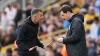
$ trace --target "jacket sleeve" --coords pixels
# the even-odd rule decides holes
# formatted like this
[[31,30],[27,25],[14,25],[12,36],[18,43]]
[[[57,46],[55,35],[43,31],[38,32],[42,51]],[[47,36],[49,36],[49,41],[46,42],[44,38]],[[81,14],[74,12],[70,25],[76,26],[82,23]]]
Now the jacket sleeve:
[[18,29],[18,33],[17,31],[18,34],[17,35],[19,40],[24,40],[22,41],[26,40],[23,38],[27,37],[25,35],[27,32],[27,28],[26,27],[22,25],[22,27],[21,25]]
[[74,43],[78,41],[80,41],[81,35],[83,30],[82,29],[82,24],[84,24],[78,21],[74,21],[72,24],[72,35],[67,37],[63,38],[63,42],[64,44],[69,43]]
[[[27,33],[27,28],[25,26],[21,25],[18,29],[17,36],[17,40],[20,40],[15,42],[17,42],[17,44],[27,41],[25,38],[26,38],[25,34]],[[26,46],[23,46],[19,45],[24,48],[22,48],[23,50],[27,50],[30,49]]]
[[44,48],[44,46],[38,39],[38,46],[42,48]]

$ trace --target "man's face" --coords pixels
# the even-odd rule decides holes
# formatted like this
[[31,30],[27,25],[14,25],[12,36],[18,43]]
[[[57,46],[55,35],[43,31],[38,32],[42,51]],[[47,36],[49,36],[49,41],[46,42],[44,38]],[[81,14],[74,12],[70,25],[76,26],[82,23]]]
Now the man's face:
[[44,19],[44,17],[43,12],[39,12],[32,17],[34,17],[36,22],[38,23],[43,21]]
[[60,14],[62,18],[62,19],[67,20],[69,20],[69,14],[67,13],[63,13],[65,12],[61,11]]

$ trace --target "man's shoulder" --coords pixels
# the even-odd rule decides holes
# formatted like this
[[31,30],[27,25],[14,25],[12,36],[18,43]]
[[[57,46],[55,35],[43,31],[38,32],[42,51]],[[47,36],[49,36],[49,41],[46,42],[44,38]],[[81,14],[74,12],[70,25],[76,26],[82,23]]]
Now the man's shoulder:
[[28,26],[24,21],[21,25],[20,24],[18,28],[21,28],[19,27],[23,28],[27,28]]
[[81,22],[83,21],[79,18],[81,17],[75,17],[73,21],[76,22]]
[[84,23],[84,19],[85,18],[75,17],[73,21],[73,22],[77,22]]
[[84,16],[81,14],[76,14],[76,15],[73,20],[76,21],[84,22]]
[[82,25],[84,21],[81,21],[83,20],[79,17],[75,17],[72,22],[71,24],[75,26]]
[[28,25],[28,23],[26,22],[29,18],[31,16],[28,17],[22,21],[21,25],[19,26],[27,27]]

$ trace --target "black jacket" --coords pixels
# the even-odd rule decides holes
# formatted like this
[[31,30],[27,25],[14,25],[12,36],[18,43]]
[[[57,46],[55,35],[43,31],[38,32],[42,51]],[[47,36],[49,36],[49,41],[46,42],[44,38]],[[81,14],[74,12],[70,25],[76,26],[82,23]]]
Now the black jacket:
[[87,51],[86,44],[85,35],[84,24],[83,26],[84,19],[83,15],[79,14],[74,14],[76,15],[73,15],[71,19],[68,21],[71,23],[66,37],[63,39],[63,43],[66,45],[66,48],[68,52],[68,56],[87,56]]
[[25,22],[21,24],[18,29],[17,36],[17,41],[16,42],[18,46],[18,50],[21,51],[28,51],[29,49],[30,48],[36,46],[42,47],[43,49],[43,46],[40,42],[37,35],[38,33],[39,24],[34,24],[31,19],[31,17],[29,17],[24,21]]

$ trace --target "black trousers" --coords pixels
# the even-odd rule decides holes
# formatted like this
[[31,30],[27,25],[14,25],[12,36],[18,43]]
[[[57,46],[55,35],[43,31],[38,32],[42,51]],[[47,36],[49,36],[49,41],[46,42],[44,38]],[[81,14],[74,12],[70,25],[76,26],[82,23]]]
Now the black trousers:
[[22,52],[18,51],[19,56],[39,56],[39,53],[37,51],[33,52],[26,52],[28,51],[24,52],[26,51]]

